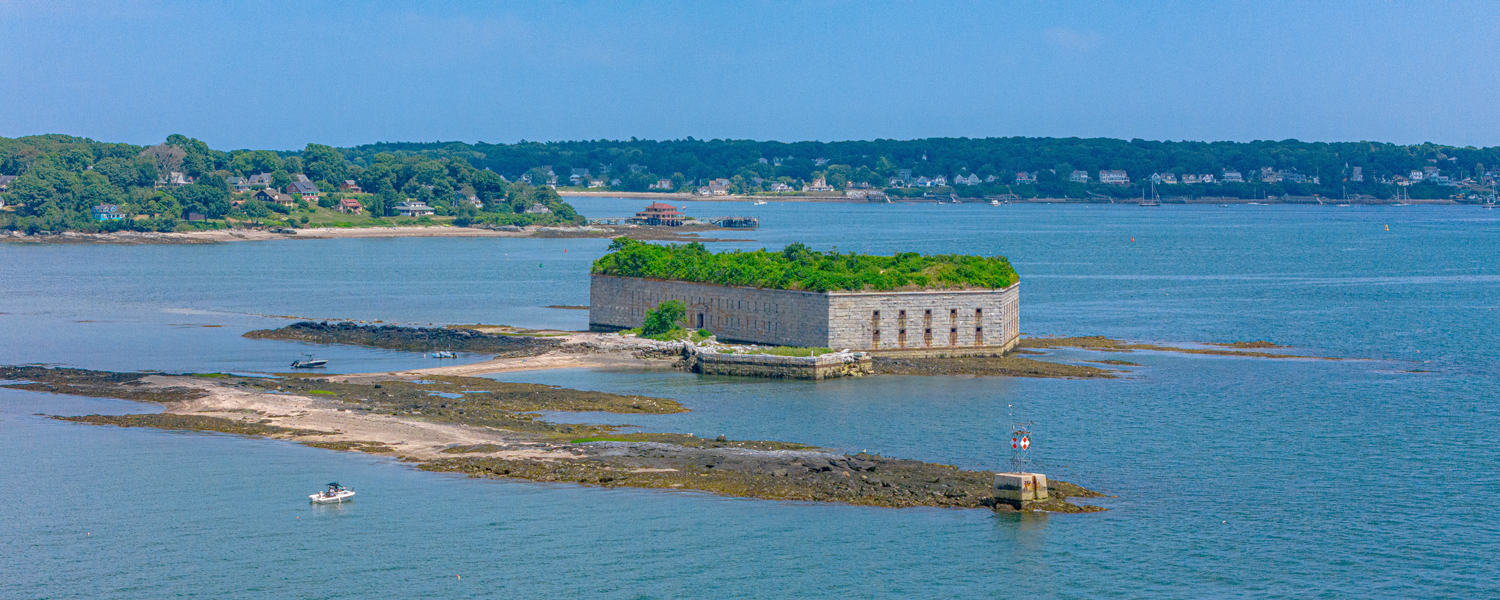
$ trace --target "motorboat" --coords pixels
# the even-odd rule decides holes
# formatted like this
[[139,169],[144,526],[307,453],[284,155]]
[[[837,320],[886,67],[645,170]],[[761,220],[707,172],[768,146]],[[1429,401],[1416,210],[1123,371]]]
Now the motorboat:
[[310,357],[306,359],[296,360],[290,364],[291,368],[303,369],[310,368],[319,368],[326,367],[328,361],[325,359],[315,359]]
[[753,205],[758,206],[767,204],[767,201],[763,200],[756,200],[753,204]]
[[456,353],[449,351],[439,351],[431,354],[431,358],[440,359],[452,359],[457,358]]
[[993,199],[988,202],[992,206],[1000,206],[1001,202],[998,200]]
[[327,484],[327,490],[309,496],[311,502],[319,504],[336,503],[341,503],[346,500],[350,500],[355,495],[354,491],[345,488],[336,482]]

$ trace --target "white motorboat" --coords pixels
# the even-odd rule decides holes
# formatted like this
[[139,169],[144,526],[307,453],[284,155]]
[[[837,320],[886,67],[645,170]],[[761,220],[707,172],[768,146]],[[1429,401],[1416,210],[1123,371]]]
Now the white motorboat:
[[765,205],[768,203],[764,200],[757,200],[752,204],[757,206],[761,205]]
[[456,353],[449,351],[439,351],[431,354],[431,357],[437,359],[453,359],[457,357]]
[[355,492],[343,487],[336,482],[327,484],[328,488],[324,492],[313,494],[309,496],[311,502],[319,504],[336,503],[341,503],[346,500],[350,500],[355,494]]

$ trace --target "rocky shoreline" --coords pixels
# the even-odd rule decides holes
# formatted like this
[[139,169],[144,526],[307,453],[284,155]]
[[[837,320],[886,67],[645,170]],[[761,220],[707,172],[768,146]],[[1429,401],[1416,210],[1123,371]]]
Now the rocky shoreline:
[[705,223],[677,227],[624,225],[552,226],[485,226],[455,227],[450,225],[292,228],[232,228],[195,231],[151,232],[124,231],[95,233],[71,231],[27,233],[23,231],[0,231],[0,241],[37,244],[208,244],[234,242],[299,239],[305,240],[353,238],[430,237],[593,238],[611,239],[621,237],[647,241],[671,241],[724,242],[753,241],[739,238],[705,238],[701,233],[741,232],[746,230],[723,228]]
[[[0,366],[0,380],[14,381],[2,387],[55,393],[120,398],[163,404],[166,413],[54,417],[86,424],[218,432],[289,440],[320,448],[394,455],[427,470],[491,477],[602,486],[698,490],[722,495],[778,500],[829,502],[885,507],[932,507],[1013,509],[992,499],[993,473],[863,453],[850,455],[796,443],[734,440],[667,433],[621,433],[618,425],[552,423],[539,418],[538,411],[575,411],[664,414],[686,410],[671,399],[621,395],[463,377],[414,379],[386,378],[355,383],[307,377],[258,378],[217,374],[175,375]],[[1068,498],[1101,496],[1076,485],[1053,481],[1051,500],[1027,508],[1052,512],[1096,512],[1103,508],[1067,502]]]

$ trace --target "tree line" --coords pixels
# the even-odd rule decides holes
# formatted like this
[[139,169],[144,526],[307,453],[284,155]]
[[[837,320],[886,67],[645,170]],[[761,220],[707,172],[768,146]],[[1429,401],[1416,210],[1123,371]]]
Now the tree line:
[[[424,201],[459,225],[482,224],[581,223],[584,219],[552,189],[511,181],[457,156],[435,157],[421,153],[374,153],[355,163],[345,159],[345,151],[313,143],[300,151],[214,150],[202,141],[175,134],[153,147],[101,142],[67,135],[45,135],[0,139],[0,174],[17,176],[0,196],[13,210],[0,212],[0,228],[54,231],[173,230],[193,212],[207,219],[286,217],[288,207],[254,201],[248,193],[236,194],[229,180],[264,173],[271,174],[271,186],[282,190],[300,174],[320,187],[322,207],[333,207],[333,195],[345,181],[354,181],[370,194],[358,196],[366,211],[375,216],[391,216],[397,204],[408,199]],[[132,219],[100,223],[90,214],[97,205],[116,205]],[[548,211],[528,211],[539,204]]]

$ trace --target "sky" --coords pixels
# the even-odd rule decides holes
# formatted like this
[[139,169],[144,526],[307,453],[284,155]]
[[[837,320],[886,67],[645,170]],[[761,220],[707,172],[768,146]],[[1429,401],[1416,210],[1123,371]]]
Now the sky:
[[1500,2],[1101,2],[612,2],[270,1],[250,2],[0,0],[0,137],[60,132],[105,141],[151,144],[176,132],[203,140],[216,149],[302,149],[308,142],[344,146],[383,141],[479,141],[718,138],[794,141],[890,138],[1028,136],[1250,141],[1256,138],[1500,146]]

